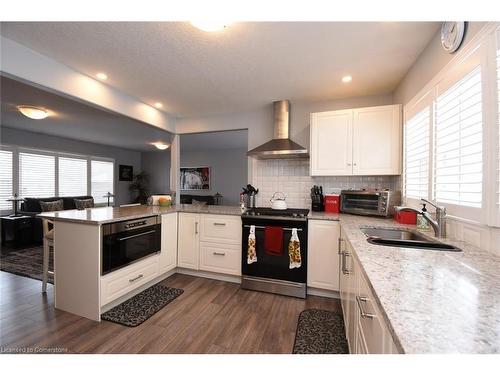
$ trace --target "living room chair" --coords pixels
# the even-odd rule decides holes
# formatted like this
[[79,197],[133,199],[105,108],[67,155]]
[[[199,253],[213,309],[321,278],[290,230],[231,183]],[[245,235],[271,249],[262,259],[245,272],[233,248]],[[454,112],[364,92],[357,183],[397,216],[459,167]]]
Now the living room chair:
[[[53,222],[49,220],[44,219],[43,222],[43,268],[42,289],[42,293],[46,293],[48,277],[49,274],[54,276],[54,272],[49,270],[50,248],[54,246],[54,235]],[[49,225],[52,225],[52,229],[50,229]]]

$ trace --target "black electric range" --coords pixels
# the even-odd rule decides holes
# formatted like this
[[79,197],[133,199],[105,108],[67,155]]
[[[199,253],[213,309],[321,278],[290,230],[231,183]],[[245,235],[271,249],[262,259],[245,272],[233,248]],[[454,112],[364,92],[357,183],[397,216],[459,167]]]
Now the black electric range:
[[[307,264],[307,221],[308,209],[296,209],[276,210],[261,207],[249,209],[242,215],[242,288],[247,289],[275,293],[302,298],[306,298]],[[283,231],[283,252],[279,256],[267,254],[264,249],[266,227],[281,227]],[[300,242],[301,264],[299,268],[289,268],[289,261],[288,245],[294,230],[297,231],[297,235]],[[249,264],[247,260],[247,251],[249,234],[252,226],[255,230],[257,262]]]

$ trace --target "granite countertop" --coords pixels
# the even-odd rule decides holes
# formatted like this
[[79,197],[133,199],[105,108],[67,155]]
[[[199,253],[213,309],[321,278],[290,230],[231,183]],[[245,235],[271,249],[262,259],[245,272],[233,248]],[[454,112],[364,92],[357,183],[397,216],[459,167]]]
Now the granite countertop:
[[[451,252],[390,247],[369,244],[360,229],[363,225],[386,227],[404,227],[415,229],[415,226],[399,224],[391,220],[341,214],[339,220],[348,240],[354,248],[355,254],[368,281],[397,347],[405,353],[500,353],[500,257],[462,242],[447,240],[441,241],[460,247],[463,252]],[[433,232],[425,232],[429,237],[433,237]]]
[[118,207],[100,207],[81,210],[69,210],[41,213],[38,217],[52,220],[95,225],[110,223],[120,221],[137,219],[149,216],[156,216],[170,213],[179,212],[197,213],[221,215],[233,215],[240,216],[242,212],[240,206],[202,206],[186,204],[182,204],[177,206],[165,207],[140,205],[142,206]]

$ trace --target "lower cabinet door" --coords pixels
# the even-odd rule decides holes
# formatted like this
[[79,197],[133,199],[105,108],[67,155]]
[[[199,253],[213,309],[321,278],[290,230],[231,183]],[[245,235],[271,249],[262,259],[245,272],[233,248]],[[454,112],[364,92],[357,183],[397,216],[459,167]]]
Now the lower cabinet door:
[[160,268],[160,273],[164,273],[173,269],[177,266],[177,213],[170,213],[161,216],[161,241]]
[[308,226],[308,251],[307,274],[307,286],[334,291],[339,291],[339,239],[340,233],[338,221],[330,221],[310,220]]
[[237,245],[231,245],[201,242],[200,245],[200,270],[240,276],[241,274],[241,246]]
[[199,244],[200,218],[198,214],[184,213],[179,213],[178,222],[178,266],[180,267],[198,270],[199,268]]
[[356,337],[355,352],[350,354],[368,354],[368,353],[363,335],[362,330],[358,327]]

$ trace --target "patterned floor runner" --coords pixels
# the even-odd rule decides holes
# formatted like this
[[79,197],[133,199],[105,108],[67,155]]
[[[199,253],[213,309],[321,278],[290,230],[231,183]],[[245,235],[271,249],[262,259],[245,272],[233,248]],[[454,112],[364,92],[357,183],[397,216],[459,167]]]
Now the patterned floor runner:
[[293,350],[293,354],[349,354],[347,341],[345,337],[344,321],[341,313],[314,309],[309,309],[301,312],[298,322],[294,346]]

